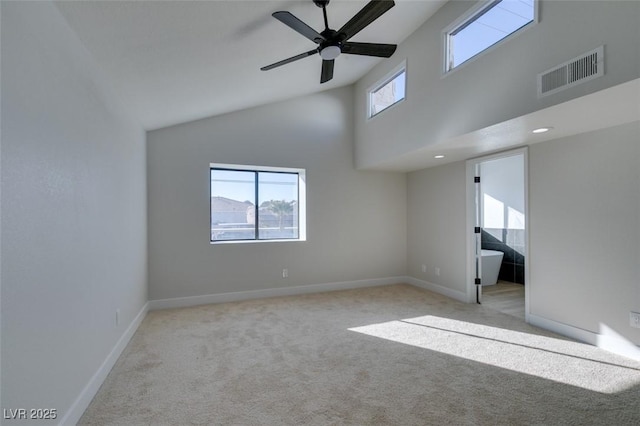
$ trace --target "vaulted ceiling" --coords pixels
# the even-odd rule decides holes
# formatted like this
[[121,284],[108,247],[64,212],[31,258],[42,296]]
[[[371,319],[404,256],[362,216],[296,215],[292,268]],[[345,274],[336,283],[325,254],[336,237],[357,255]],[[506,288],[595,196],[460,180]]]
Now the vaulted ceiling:
[[[159,1],[131,0],[127,1],[59,1],[56,5],[71,27],[94,58],[98,66],[123,102],[147,130],[158,128],[273,102],[354,83],[382,59],[352,55],[342,55],[336,59],[334,79],[327,83],[320,85],[321,58],[317,55],[268,71],[259,71],[261,67],[312,49],[316,45],[272,17],[273,12],[281,10],[289,11],[318,31],[324,29],[322,11],[309,0],[300,1],[278,0],[246,1]],[[396,0],[396,6],[355,36],[352,41],[399,44],[443,5],[447,0]],[[338,29],[369,2],[365,0],[332,0],[327,9],[330,27]]]

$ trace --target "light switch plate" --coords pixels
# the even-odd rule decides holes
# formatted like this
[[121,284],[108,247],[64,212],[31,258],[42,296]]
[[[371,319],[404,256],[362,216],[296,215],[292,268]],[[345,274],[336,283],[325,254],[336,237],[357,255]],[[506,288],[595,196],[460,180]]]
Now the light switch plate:
[[631,327],[640,328],[640,313],[634,312],[630,312],[630,323]]

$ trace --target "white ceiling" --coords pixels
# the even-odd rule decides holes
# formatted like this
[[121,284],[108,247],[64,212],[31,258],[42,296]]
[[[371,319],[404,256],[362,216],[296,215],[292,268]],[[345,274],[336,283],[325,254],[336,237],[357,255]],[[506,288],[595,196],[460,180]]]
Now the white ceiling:
[[[309,0],[213,1],[158,1],[133,0],[129,1],[58,1],[56,5],[71,27],[90,52],[118,95],[145,128],[150,130],[320,91],[354,83],[382,59],[353,55],[341,55],[336,61],[333,81],[319,84],[321,60],[317,55],[268,71],[259,71],[261,67],[312,49],[315,44],[273,18],[271,14],[279,9],[288,11],[320,32],[323,28],[322,11]],[[447,0],[395,0],[397,5],[354,37],[352,41],[400,43],[443,5]],[[338,29],[367,4],[368,0],[332,0],[327,9],[330,28]]]
[[[197,1],[102,0],[98,1],[55,1],[57,7],[93,57],[116,93],[147,131],[317,92],[354,83],[382,59],[355,55],[341,55],[336,61],[334,77],[329,83],[319,84],[321,60],[317,55],[268,71],[259,71],[261,67],[312,49],[315,44],[270,16],[274,11],[287,10],[320,32],[323,28],[322,11],[309,0],[219,0]],[[408,153],[369,168],[392,171],[409,171],[465,159],[518,146],[599,129],[640,119],[640,79],[548,108]],[[399,44],[449,0],[395,0],[397,5],[354,37],[353,41],[392,43]],[[327,9],[330,27],[338,29],[367,4],[369,0],[332,0]],[[534,136],[530,130],[541,126],[554,126],[552,132]],[[433,159],[436,154],[447,155],[443,160]]]

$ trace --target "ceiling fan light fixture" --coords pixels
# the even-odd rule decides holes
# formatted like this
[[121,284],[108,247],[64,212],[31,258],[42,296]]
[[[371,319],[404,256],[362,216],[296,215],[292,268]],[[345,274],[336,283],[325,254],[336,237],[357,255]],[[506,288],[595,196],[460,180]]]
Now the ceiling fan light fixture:
[[320,51],[320,56],[321,56],[323,60],[333,60],[339,56],[341,52],[341,50],[339,46],[327,46]]

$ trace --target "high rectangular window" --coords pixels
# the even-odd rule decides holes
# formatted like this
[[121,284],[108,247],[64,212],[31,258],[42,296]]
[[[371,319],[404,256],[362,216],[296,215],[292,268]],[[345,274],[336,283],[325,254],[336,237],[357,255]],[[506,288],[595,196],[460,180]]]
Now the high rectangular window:
[[368,117],[371,118],[395,104],[405,99],[406,93],[406,66],[403,64],[400,68],[395,70],[391,75],[374,85],[372,89],[368,91],[369,99]]
[[453,24],[446,32],[445,43],[446,58],[445,71],[448,72],[463,63],[533,22],[536,18],[535,10],[536,0],[493,0],[483,4],[477,9],[473,9],[468,16],[464,16]]
[[210,242],[233,241],[298,240],[305,240],[306,229],[305,222],[305,171],[301,169],[282,168],[219,164],[212,163],[210,167],[210,192],[211,196],[210,221],[211,227]]

